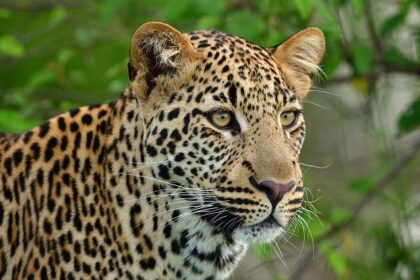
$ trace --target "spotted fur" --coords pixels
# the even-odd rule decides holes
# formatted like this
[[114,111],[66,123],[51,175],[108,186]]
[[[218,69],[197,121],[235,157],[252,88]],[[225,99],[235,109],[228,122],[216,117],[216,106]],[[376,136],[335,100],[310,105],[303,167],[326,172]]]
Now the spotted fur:
[[[241,38],[215,31],[202,31],[183,34],[163,23],[149,23],[140,27],[134,34],[130,50],[129,74],[130,85],[116,102],[79,108],[60,115],[23,134],[0,136],[0,279],[226,279],[245,253],[249,243],[270,241],[279,236],[301,205],[303,193],[303,185],[298,156],[306,132],[302,113],[302,101],[310,85],[309,77],[316,69],[324,48],[323,34],[314,28],[303,31],[276,48],[268,49],[257,46]],[[274,203],[267,189],[261,188],[261,182],[269,180],[278,183],[294,181],[293,187]],[[212,112],[223,109],[232,113],[234,125],[226,129],[215,126],[211,121]],[[295,111],[297,117],[292,127],[284,128],[279,120],[283,111]]]

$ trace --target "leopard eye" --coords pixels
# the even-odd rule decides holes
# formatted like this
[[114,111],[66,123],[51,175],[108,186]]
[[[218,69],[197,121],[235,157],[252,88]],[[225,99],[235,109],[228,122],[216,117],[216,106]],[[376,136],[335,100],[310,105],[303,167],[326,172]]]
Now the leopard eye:
[[238,135],[241,131],[241,129],[239,124],[233,112],[224,108],[218,108],[205,112],[204,114],[210,123],[215,127],[219,129],[221,129],[229,131],[234,135]]
[[284,128],[288,128],[294,125],[297,119],[298,113],[299,112],[293,111],[286,111],[281,114],[280,119],[281,123]]
[[211,120],[214,125],[221,128],[224,128],[230,125],[232,120],[232,113],[231,113],[227,111],[216,111],[211,114]]

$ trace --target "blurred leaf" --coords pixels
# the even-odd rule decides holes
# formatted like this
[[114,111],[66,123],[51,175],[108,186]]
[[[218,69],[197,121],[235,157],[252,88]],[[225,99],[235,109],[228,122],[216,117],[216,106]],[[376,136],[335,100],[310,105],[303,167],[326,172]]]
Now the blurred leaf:
[[29,88],[36,88],[42,85],[52,81],[55,79],[55,73],[50,69],[44,69],[35,73],[29,80],[29,81],[26,86]]
[[202,17],[197,21],[196,26],[197,29],[210,29],[219,27],[220,21],[219,17],[210,15],[207,15]]
[[349,218],[351,214],[349,210],[344,208],[335,208],[334,211],[331,212],[331,217],[330,215],[331,221],[335,224],[337,224],[342,222]]
[[414,64],[412,59],[408,58],[399,51],[396,47],[390,46],[386,48],[385,48],[383,52],[384,60],[394,65],[404,68]]
[[67,10],[64,8],[60,6],[58,6],[51,11],[50,16],[50,24],[55,24],[61,21],[65,18],[66,18],[67,14]]
[[24,53],[24,47],[16,38],[11,35],[4,35],[0,37],[0,53],[1,53],[7,56],[14,57],[22,57]]
[[261,244],[257,244],[254,246],[254,250],[256,255],[259,259],[261,261],[267,261],[270,257],[272,253],[274,246],[274,245],[267,243],[259,243]]
[[71,101],[65,100],[63,101],[61,101],[58,106],[59,111],[64,112],[70,110],[70,109],[79,107],[85,105],[78,102]]
[[342,48],[338,41],[333,40],[326,32],[327,45],[328,47],[328,55],[325,56],[321,63],[322,68],[326,75],[329,76],[333,74],[336,70],[338,66],[342,63],[343,59]]
[[103,0],[99,6],[100,7],[100,11],[101,19],[103,23],[108,23],[115,15],[119,10],[119,8],[122,4],[121,1],[107,0]]
[[101,19],[101,22],[105,25],[109,23],[114,19],[118,18],[119,14],[121,14],[123,11],[136,9],[132,6],[136,5],[136,3],[132,1],[125,1],[105,0],[101,0],[97,2],[101,3],[100,4],[99,7],[99,11]]
[[125,79],[122,81],[117,79],[110,82],[108,87],[111,92],[122,92],[127,85],[126,79]]
[[371,190],[374,186],[375,182],[370,178],[358,178],[360,179],[353,180],[350,184],[349,186],[352,191],[359,193],[365,193]]
[[399,132],[402,133],[406,133],[420,127],[420,98],[417,98],[400,117],[398,124]]
[[221,18],[221,14],[225,11],[226,7],[227,1],[223,0],[201,0],[199,1],[193,1],[195,8],[201,12],[206,14],[202,17],[211,16]]
[[261,43],[264,46],[271,47],[279,45],[283,40],[284,38],[281,36],[284,34],[281,34],[277,31],[269,31],[266,37],[265,35],[264,38]]
[[356,74],[361,75],[366,74],[372,67],[374,63],[372,49],[367,45],[362,42],[354,42],[351,46],[351,56],[354,68]]
[[341,277],[346,273],[347,263],[346,258],[343,253],[339,250],[335,248],[328,242],[323,242],[320,247],[321,251],[324,255],[326,261],[328,265],[336,274],[337,275]]
[[0,8],[0,19],[6,19],[11,17],[12,15],[12,14],[11,10],[6,9],[4,8]]
[[80,29],[76,31],[74,35],[76,40],[80,45],[85,47],[89,45],[92,42],[93,38],[93,37],[90,31],[85,29]]
[[60,50],[57,56],[57,58],[58,62],[62,65],[65,65],[74,55],[74,51],[70,49],[66,48],[61,50]]
[[118,63],[109,68],[106,72],[103,73],[104,77],[108,79],[112,79],[116,77],[123,72],[122,63]]
[[39,124],[42,121],[39,119],[29,118],[25,118],[22,116],[22,112],[2,108],[2,110],[0,110],[0,131],[5,131],[13,133],[19,133],[21,132],[32,128]]
[[353,6],[356,10],[358,12],[362,12],[364,8],[364,0],[351,0]]
[[379,245],[380,245],[380,253],[379,258],[380,256],[381,261],[386,263],[386,266],[394,270],[397,266],[402,264],[402,261],[409,259],[409,253],[403,247],[401,243],[401,239],[397,236],[393,230],[389,230],[389,225],[383,225],[377,233]]
[[303,19],[307,19],[310,15],[313,7],[313,0],[294,0],[294,2],[300,15]]
[[410,1],[404,1],[402,5],[400,6],[400,10],[395,14],[384,21],[380,28],[380,35],[383,37],[387,35],[403,24],[408,14],[410,3]]
[[368,88],[368,81],[366,77],[354,77],[356,78],[352,78],[350,82],[357,91],[364,94],[367,92]]
[[301,239],[306,240],[310,242],[323,234],[328,227],[327,226],[324,222],[325,221],[321,221],[314,217],[309,217],[306,215],[301,215],[300,218],[295,219],[297,226],[298,224],[296,231],[297,234]]
[[[319,14],[320,17],[328,23],[335,23],[335,18],[331,11],[331,10],[327,3],[323,0],[313,0],[315,4],[314,7]],[[334,26],[330,26],[330,28],[335,28],[335,24]]]
[[86,75],[84,71],[79,69],[74,69],[76,70],[72,70],[68,75],[69,79],[74,83],[77,84],[87,82],[86,77]]
[[231,14],[227,17],[226,24],[226,28],[229,33],[241,36],[251,41],[257,41],[259,35],[263,33],[266,29],[266,25],[264,21],[259,16],[252,13],[246,10],[241,10]]
[[28,102],[29,102],[27,96],[24,91],[25,90],[18,88],[20,89],[15,88],[7,91],[7,94],[4,95],[3,98],[4,103],[11,107],[18,107],[27,108]]
[[183,12],[187,10],[188,6],[188,0],[178,0],[176,1],[169,1],[165,2],[165,4],[163,8],[164,14],[166,19],[170,21],[175,21]]
[[334,5],[341,6],[346,4],[347,2],[347,0],[331,0],[331,1]]

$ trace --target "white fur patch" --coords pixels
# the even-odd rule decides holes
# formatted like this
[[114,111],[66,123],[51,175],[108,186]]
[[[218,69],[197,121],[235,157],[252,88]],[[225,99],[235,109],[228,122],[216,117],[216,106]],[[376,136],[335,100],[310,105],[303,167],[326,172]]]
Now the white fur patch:
[[312,73],[318,75],[323,73],[321,69],[318,64],[319,56],[319,50],[323,48],[322,44],[317,37],[305,37],[298,45],[293,47],[294,50],[291,53],[290,51],[291,57],[287,57],[291,65],[297,65],[304,68],[308,73]]
[[163,37],[154,37],[150,36],[150,38],[147,38],[143,43],[142,49],[152,49],[153,53],[157,55],[157,62],[162,66],[168,66],[176,68],[178,66],[173,58],[180,53],[179,48],[175,44],[171,44],[171,39]]

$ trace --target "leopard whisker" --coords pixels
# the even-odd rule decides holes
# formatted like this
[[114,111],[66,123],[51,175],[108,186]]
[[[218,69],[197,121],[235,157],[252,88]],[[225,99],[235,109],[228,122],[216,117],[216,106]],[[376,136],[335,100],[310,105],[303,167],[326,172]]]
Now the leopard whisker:
[[287,264],[285,263],[285,259],[277,242],[275,241],[269,243],[272,247],[277,256],[280,260],[284,266],[284,267],[288,268]]
[[223,215],[222,217],[218,217],[219,215],[227,212],[227,210],[226,209],[222,209],[215,217],[210,220],[210,223],[215,223],[217,222],[225,216]]
[[330,164],[329,164],[322,166],[307,164],[300,162],[300,165],[307,167],[319,169],[326,169],[330,167]]
[[240,223],[240,218],[236,216],[237,217],[235,217],[228,223],[226,225],[227,230],[229,231],[233,228]]
[[170,162],[170,160],[155,161],[149,162],[134,161],[126,160],[128,161],[124,161],[128,164],[135,164],[141,166],[139,165],[144,166],[149,166],[157,164]]
[[306,229],[311,240],[313,252],[315,252],[315,248],[313,236],[309,226],[305,219],[303,219],[300,215],[296,215],[297,219],[301,221],[302,227],[304,229],[303,233]]
[[334,93],[330,91],[328,91],[324,89],[317,87],[312,87],[309,91],[309,92],[313,92],[324,93],[337,97],[341,96],[340,95],[336,93]]
[[306,100],[304,100],[303,103],[307,103],[312,105],[328,110],[330,109],[317,103],[312,101]]
[[[167,198],[174,199],[176,198],[176,193],[170,193],[156,194],[156,191],[151,191],[146,193],[142,193],[141,195],[134,198],[123,200],[118,201],[119,203],[124,202],[139,201],[144,200],[150,198],[150,202],[153,202],[163,198]],[[213,192],[209,189],[201,190],[199,189],[182,187],[182,190],[190,190],[193,192],[188,192],[189,195],[194,195],[201,196],[204,198],[214,198]],[[153,198],[149,197],[153,196]]]

